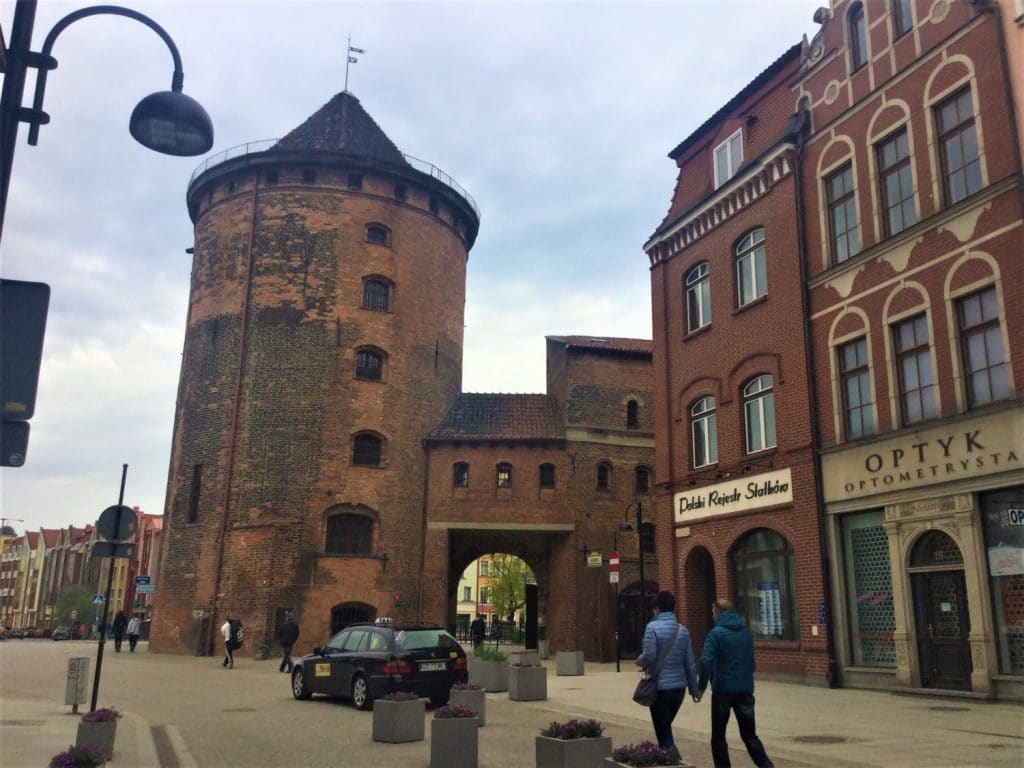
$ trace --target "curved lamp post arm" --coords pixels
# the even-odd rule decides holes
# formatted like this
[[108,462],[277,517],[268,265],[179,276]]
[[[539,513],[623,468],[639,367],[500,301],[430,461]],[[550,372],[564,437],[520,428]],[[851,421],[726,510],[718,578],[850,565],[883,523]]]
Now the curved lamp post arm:
[[37,77],[28,138],[29,145],[37,145],[39,126],[48,121],[48,117],[42,111],[42,106],[48,70],[57,68],[57,61],[50,54],[55,40],[63,30],[73,23],[83,18],[96,15],[117,15],[137,20],[150,28],[160,36],[170,50],[174,65],[171,90],[181,93],[183,86],[183,75],[181,58],[177,48],[171,37],[160,25],[144,14],[124,7],[108,5],[88,7],[68,14],[55,24],[45,39],[40,54],[42,60]]

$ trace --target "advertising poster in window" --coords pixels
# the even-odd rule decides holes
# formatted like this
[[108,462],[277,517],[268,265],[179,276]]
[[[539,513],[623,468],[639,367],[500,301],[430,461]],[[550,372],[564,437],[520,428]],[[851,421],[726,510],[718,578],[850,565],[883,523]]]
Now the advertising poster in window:
[[988,548],[990,575],[995,577],[1020,575],[1024,574],[1024,508],[1016,506],[1009,506],[1003,509],[996,508],[985,510],[985,531]]
[[760,633],[766,636],[781,637],[783,633],[781,598],[781,592],[779,582],[775,581],[758,582],[758,594],[760,629]]

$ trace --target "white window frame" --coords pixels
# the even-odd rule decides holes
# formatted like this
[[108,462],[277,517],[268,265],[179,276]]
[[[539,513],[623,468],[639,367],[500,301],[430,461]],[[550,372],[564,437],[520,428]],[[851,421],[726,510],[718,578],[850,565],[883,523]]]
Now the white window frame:
[[[743,151],[742,128],[739,128],[715,148],[713,155],[713,164],[716,189],[720,187],[727,181],[734,176],[743,160]],[[723,154],[725,158],[726,172],[724,179],[719,172],[719,158]]]
[[[705,261],[691,267],[684,278],[686,299],[686,326],[689,334],[711,324],[710,279],[710,265]],[[690,326],[691,315],[690,308],[692,300],[697,311],[697,324]]]
[[736,262],[737,297],[738,306],[742,307],[767,295],[766,239],[763,227],[759,227],[747,233],[735,248]]
[[[774,384],[773,377],[769,374],[759,374],[745,384],[743,389],[746,453],[751,454],[756,453],[776,447],[777,441],[774,401]],[[751,445],[751,424],[756,420],[759,429],[760,445]],[[770,423],[766,416],[766,403],[770,400],[772,404],[772,417]],[[772,434],[771,443],[768,436],[769,427]],[[761,385],[766,378],[767,386]]]
[[[697,400],[690,408],[691,440],[693,453],[692,460],[693,468],[700,468],[717,463],[717,430],[716,401],[714,396],[708,395]],[[696,427],[699,423],[701,427],[701,432],[704,436],[703,445],[698,445],[698,431]],[[702,406],[701,411],[696,410]]]

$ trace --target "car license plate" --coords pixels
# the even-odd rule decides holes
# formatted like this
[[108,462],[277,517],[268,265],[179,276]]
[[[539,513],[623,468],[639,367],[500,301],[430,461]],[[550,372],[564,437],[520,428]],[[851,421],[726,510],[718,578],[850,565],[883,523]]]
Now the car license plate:
[[446,662],[442,661],[437,661],[433,662],[426,662],[420,663],[419,667],[420,671],[442,671],[446,670],[447,666]]

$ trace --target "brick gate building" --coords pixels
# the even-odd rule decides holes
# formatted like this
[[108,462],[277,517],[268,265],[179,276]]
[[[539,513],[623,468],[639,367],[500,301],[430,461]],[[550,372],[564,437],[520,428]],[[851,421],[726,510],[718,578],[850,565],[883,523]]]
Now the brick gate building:
[[227,616],[243,620],[250,650],[267,651],[284,609],[295,609],[303,643],[316,644],[347,623],[383,616],[454,624],[458,575],[477,554],[504,552],[520,555],[535,569],[551,649],[585,648],[591,657],[614,655],[614,591],[585,566],[585,549],[608,550],[628,507],[650,487],[653,432],[649,340],[549,339],[549,395],[468,395],[461,392],[466,265],[481,219],[471,196],[440,169],[402,154],[350,93],[342,92],[282,140],[226,151],[199,167],[188,188],[188,208],[195,225],[194,261],[168,486],[162,574],[155,601],[150,646],[156,650],[207,652]]

